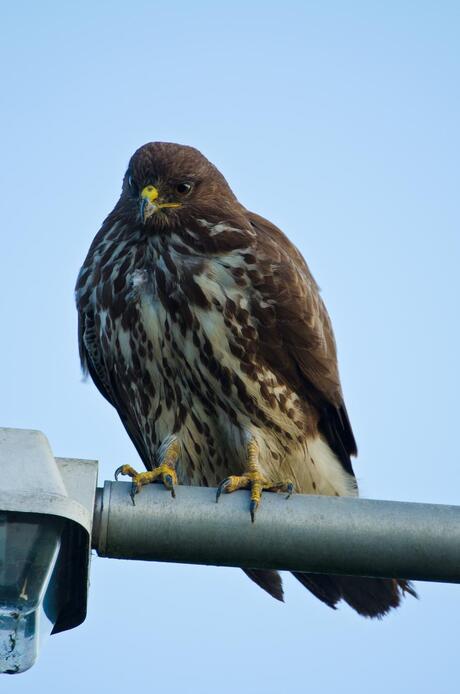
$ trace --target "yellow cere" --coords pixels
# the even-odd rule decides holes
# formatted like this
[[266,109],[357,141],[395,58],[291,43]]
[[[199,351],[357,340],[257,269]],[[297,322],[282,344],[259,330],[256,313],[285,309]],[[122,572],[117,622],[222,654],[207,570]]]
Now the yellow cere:
[[148,185],[143,188],[143,189],[141,193],[141,197],[147,199],[151,202],[153,202],[157,199],[159,194],[157,188],[156,188],[152,185]]

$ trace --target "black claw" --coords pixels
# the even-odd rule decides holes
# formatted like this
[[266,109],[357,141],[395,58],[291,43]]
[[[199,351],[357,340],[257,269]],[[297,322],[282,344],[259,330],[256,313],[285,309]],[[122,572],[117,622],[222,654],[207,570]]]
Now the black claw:
[[227,478],[220,483],[217,489],[216,496],[216,503],[218,503],[219,498],[222,493],[228,485],[229,480]]
[[289,499],[291,495],[292,495],[294,491],[294,487],[293,483],[288,483],[287,488],[287,494],[286,499]]
[[163,476],[163,481],[164,485],[167,489],[171,491],[171,494],[174,499],[176,495],[174,487],[172,475],[168,474],[167,474]]
[[114,477],[116,481],[118,481],[118,477],[121,473],[122,467],[124,466],[120,466],[115,470]]
[[255,514],[258,507],[258,504],[253,500],[251,500],[250,505],[250,510],[251,520],[253,524],[255,521]]

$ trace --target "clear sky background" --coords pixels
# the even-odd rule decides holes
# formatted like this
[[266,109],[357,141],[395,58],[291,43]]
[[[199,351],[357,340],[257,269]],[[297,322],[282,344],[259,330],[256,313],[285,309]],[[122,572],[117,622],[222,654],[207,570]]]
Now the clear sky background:
[[[123,463],[138,465],[137,455],[115,414],[90,382],[82,383],[78,362],[73,289],[78,269],[101,222],[117,200],[128,159],[137,146],[155,139],[195,145],[219,167],[244,205],[277,223],[301,249],[321,287],[335,327],[345,396],[361,453],[355,467],[363,495],[375,498],[460,504],[459,391],[459,58],[459,2],[394,1],[210,2],[46,2],[1,3],[1,211],[2,264],[0,295],[2,324],[0,425],[40,429],[47,434],[56,455],[99,459],[101,482]],[[401,610],[380,622],[363,620],[346,607],[331,612],[287,574],[285,605],[272,600],[236,569],[124,562],[93,557],[88,620],[79,628],[48,639],[36,667],[22,675],[1,679],[1,692],[79,694],[100,688],[118,694],[130,691],[273,694],[284,691],[333,693],[456,692],[458,684],[460,586],[419,584],[420,601],[408,600]]]

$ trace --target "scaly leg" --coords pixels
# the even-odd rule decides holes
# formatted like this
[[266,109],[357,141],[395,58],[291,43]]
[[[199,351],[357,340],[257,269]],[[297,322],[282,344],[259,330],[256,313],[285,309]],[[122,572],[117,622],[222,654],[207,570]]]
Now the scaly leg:
[[282,481],[275,483],[269,481],[263,477],[258,460],[259,456],[259,447],[257,442],[253,437],[247,445],[247,471],[240,476],[231,476],[222,481],[217,489],[216,500],[217,503],[222,492],[230,493],[239,489],[244,489],[248,488],[251,490],[250,501],[250,511],[252,523],[255,519],[255,514],[260,503],[263,490],[272,491],[287,491],[287,499],[292,493],[294,488],[293,484],[290,480]]
[[160,480],[166,488],[171,491],[172,497],[175,497],[175,492],[174,485],[177,484],[177,475],[175,467],[180,454],[180,444],[178,440],[174,438],[167,446],[164,452],[160,455],[160,459],[158,465],[153,470],[139,473],[129,465],[120,466],[115,472],[115,478],[117,481],[119,475],[126,475],[132,477],[132,485],[130,494],[134,506],[135,504],[135,496],[143,486]]

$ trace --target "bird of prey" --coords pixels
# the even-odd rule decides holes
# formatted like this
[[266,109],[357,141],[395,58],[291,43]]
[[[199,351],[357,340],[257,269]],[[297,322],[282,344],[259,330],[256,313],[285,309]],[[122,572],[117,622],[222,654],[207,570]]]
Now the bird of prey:
[[[141,473],[126,465],[117,471],[132,478],[133,498],[143,485],[158,480],[174,493],[174,484],[218,486],[218,495],[243,488],[250,489],[250,511],[253,521],[264,490],[331,495],[358,495],[357,485],[350,459],[357,451],[340,384],[334,338],[330,321],[316,284],[300,252],[275,225],[241,205],[220,172],[197,149],[179,144],[155,142],[139,147],[130,160],[124,179],[120,198],[95,237],[78,276],[76,294],[79,319],[79,345],[82,365],[106,399],[115,407],[147,470]],[[416,594],[408,581],[294,573],[295,577],[324,603],[334,608],[342,599],[363,616],[380,617],[399,605],[404,593]],[[249,577],[277,599],[283,600],[282,580],[276,571],[246,570]]]

